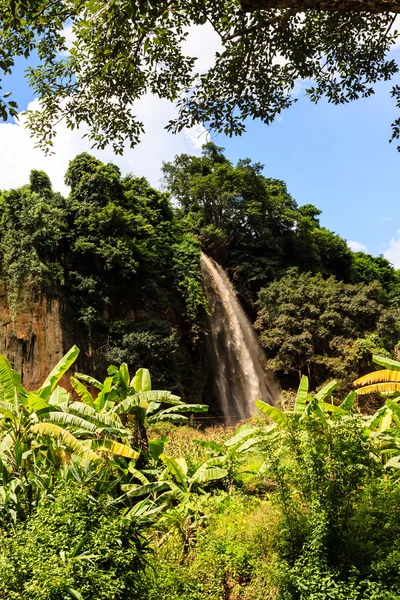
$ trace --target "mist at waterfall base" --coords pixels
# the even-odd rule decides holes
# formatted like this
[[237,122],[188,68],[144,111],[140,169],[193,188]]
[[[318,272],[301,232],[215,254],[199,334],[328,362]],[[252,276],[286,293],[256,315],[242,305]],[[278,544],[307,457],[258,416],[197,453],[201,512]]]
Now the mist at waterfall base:
[[202,252],[201,261],[203,286],[209,308],[208,350],[211,361],[211,382],[210,391],[221,411],[226,423],[234,423],[251,417],[256,409],[254,401],[258,398],[272,405],[276,404],[280,395],[279,387],[267,367],[266,357],[255,332],[238,299],[232,284],[222,267]]

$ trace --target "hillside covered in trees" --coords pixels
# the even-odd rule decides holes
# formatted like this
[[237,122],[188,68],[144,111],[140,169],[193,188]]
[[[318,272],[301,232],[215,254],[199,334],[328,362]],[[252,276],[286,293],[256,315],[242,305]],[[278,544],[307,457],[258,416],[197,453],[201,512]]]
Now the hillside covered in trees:
[[[65,177],[71,191],[67,198],[55,193],[45,172],[33,171],[26,186],[0,193],[0,279],[4,295],[0,299],[4,331],[14,322],[28,329],[40,296],[48,311],[61,306],[64,345],[76,340],[37,386],[27,384],[13,362],[32,351],[19,328],[20,348],[9,359],[0,351],[0,600],[311,600],[399,600],[400,361],[395,360],[400,332],[400,274],[383,258],[352,252],[342,238],[321,225],[319,209],[311,205],[298,206],[283,182],[265,177],[261,166],[245,159],[233,165],[215,144],[206,144],[200,156],[179,156],[164,165],[164,191],[155,190],[142,178],[121,175],[117,167],[83,153],[71,161]],[[209,254],[226,269],[284,391],[275,406],[254,398],[258,412],[244,423],[216,427],[218,408],[211,393],[212,361],[206,349],[212,315],[202,287],[201,252]],[[372,361],[384,368],[370,373]]]
[[218,146],[208,142],[199,156],[178,155],[173,162],[164,164],[164,191],[154,190],[142,177],[122,176],[118,168],[82,153],[71,162],[64,180],[71,187],[68,199],[52,191],[51,182],[44,172],[33,171],[28,185],[1,193],[0,265],[11,316],[19,313],[36,292],[61,298],[70,335],[85,349],[82,367],[103,377],[107,362],[127,362],[131,368],[150,367],[157,386],[166,387],[190,400],[207,401],[209,371],[204,341],[207,330],[207,307],[201,285],[200,250],[214,257],[227,271],[258,333],[271,367],[285,387],[296,387],[302,374],[307,374],[314,389],[336,376],[346,390],[356,374],[368,371],[372,353],[395,357],[399,335],[400,275],[385,258],[350,251],[344,239],[320,225],[320,209],[308,204],[299,207],[289,193],[284,182],[265,177],[262,166],[246,158],[233,165]]

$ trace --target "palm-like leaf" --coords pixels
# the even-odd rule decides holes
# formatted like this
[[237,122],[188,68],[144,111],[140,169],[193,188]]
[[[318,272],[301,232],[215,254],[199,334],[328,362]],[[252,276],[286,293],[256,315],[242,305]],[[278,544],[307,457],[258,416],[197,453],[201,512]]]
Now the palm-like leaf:
[[87,420],[76,415],[63,412],[48,412],[50,413],[40,414],[37,418],[42,422],[53,423],[59,425],[64,425],[70,428],[81,429],[87,432],[93,433],[97,433],[99,429],[98,426],[92,423]]
[[338,386],[338,382],[337,380],[333,380],[324,386],[315,396],[316,401],[319,402],[324,402],[332,393],[336,388]]
[[40,435],[46,435],[51,437],[64,443],[67,448],[79,455],[85,457],[93,461],[100,461],[100,457],[91,450],[87,448],[68,431],[52,423],[40,423],[32,426],[31,431]]
[[109,439],[99,439],[97,440],[90,440],[83,442],[83,445],[97,451],[102,451],[113,454],[123,457],[132,459],[137,460],[141,454],[131,448],[131,447]]
[[257,408],[263,412],[271,419],[275,422],[281,427],[287,427],[288,421],[286,414],[275,407],[274,407],[258,399],[257,398],[256,403]]
[[400,361],[397,361],[389,358],[378,356],[380,355],[372,355],[372,360],[374,363],[384,367],[387,369],[392,370],[400,370]]
[[178,483],[187,491],[187,465],[185,459],[180,459],[180,460],[169,457],[164,454],[160,454],[160,458],[166,466],[168,470]]
[[103,384],[95,378],[85,374],[79,373],[74,373],[74,377],[79,380],[84,382],[91,386],[96,388],[100,390],[102,390],[103,386]]
[[1,401],[0,402],[0,414],[4,416],[3,417],[11,419],[14,419],[16,416],[16,410],[13,404],[9,402]]
[[141,485],[129,484],[121,485],[121,489],[129,496],[138,497],[144,496],[148,494],[163,491],[170,488],[169,482],[165,481],[160,481],[156,482],[153,482]]
[[368,385],[358,389],[355,391],[357,395],[362,395],[375,393],[388,394],[395,392],[400,392],[400,383],[389,382],[387,383],[377,383],[372,385]]
[[303,375],[300,382],[295,401],[294,412],[300,414],[304,412],[307,400],[308,392],[309,381],[307,376]]
[[126,435],[128,434],[117,415],[113,415],[113,418],[105,414],[100,413],[95,409],[87,405],[80,402],[73,402],[68,408],[68,413],[75,415],[95,425],[99,428],[107,430],[111,433],[122,435]]
[[73,388],[78,395],[81,399],[83,403],[93,407],[94,405],[94,399],[91,393],[87,389],[85,385],[77,379],[71,375],[70,381]]
[[225,442],[224,445],[228,447],[234,446],[243,441],[257,432],[257,429],[248,425],[244,425],[239,427],[234,436]]
[[18,403],[18,394],[17,385],[14,379],[12,370],[9,361],[2,355],[0,355],[0,390],[1,396],[3,401],[8,402],[12,404],[16,407]]
[[132,380],[131,384],[136,392],[144,392],[151,391],[151,378],[149,370],[144,368],[139,368]]
[[68,391],[64,388],[60,386],[57,386],[52,393],[49,400],[49,404],[57,406],[59,406],[64,404],[67,405],[70,399],[70,395]]
[[42,398],[49,399],[53,391],[60,380],[72,365],[75,361],[79,354],[79,349],[77,346],[73,346],[57,364],[50,373],[43,384],[37,392]]
[[388,370],[380,370],[373,372],[369,373],[361,377],[354,381],[354,385],[359,386],[369,385],[375,383],[396,382],[400,382],[400,371]]
[[227,477],[228,473],[227,469],[222,468],[218,467],[210,467],[212,468],[200,469],[193,475],[192,481],[196,483],[204,483],[213,481]]
[[28,394],[26,405],[29,412],[35,412],[42,409],[48,408],[49,405],[47,401],[38,395],[33,392],[32,392]]
[[162,411],[163,414],[167,414],[172,413],[177,411],[182,412],[195,412],[193,413],[207,412],[209,407],[207,406],[209,405],[199,404],[182,404],[177,406],[175,405]]
[[347,411],[351,410],[354,404],[357,395],[355,391],[351,391],[346,397],[340,405],[340,408],[345,411]]
[[141,392],[129,396],[124,400],[116,405],[112,411],[118,414],[129,413],[134,408],[136,408],[142,404],[148,406],[152,402],[163,402],[169,404],[175,404],[173,405],[183,404],[178,396],[173,396],[170,391],[160,390],[155,390],[153,391]]
[[113,382],[112,377],[107,377],[104,382],[103,386],[96,399],[94,403],[95,408],[100,412],[103,411],[104,407],[105,407],[112,390]]
[[164,414],[162,410],[161,412],[154,415],[148,418],[148,424],[154,424],[159,422],[178,423],[185,423],[189,421],[188,417],[178,414],[170,413]]

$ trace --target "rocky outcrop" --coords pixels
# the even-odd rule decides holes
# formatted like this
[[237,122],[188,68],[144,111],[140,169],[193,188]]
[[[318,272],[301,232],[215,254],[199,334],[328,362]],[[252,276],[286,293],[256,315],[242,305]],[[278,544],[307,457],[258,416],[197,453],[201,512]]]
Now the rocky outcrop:
[[4,288],[1,284],[0,289],[0,353],[5,355],[10,361],[12,365],[22,376],[22,382],[29,389],[37,389],[43,382],[47,375],[64,354],[65,349],[62,322],[63,309],[59,299],[42,296],[31,297],[25,302],[24,306],[16,316],[11,316]]

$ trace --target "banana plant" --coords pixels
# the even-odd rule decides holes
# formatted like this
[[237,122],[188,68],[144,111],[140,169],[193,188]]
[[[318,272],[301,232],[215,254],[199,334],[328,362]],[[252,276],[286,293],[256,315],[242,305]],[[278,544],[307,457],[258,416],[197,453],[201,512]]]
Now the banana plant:
[[138,453],[131,448],[120,443],[114,447],[116,436],[127,438],[129,433],[121,424],[97,413],[81,403],[71,401],[70,393],[58,384],[79,355],[79,349],[74,345],[53,369],[41,387],[35,391],[29,391],[22,385],[20,376],[11,367],[10,362],[0,354],[0,453],[17,469],[17,455],[22,452],[24,470],[30,468],[34,455],[45,447],[47,456],[53,461],[57,457],[61,461],[66,459],[65,449],[92,461],[100,461],[100,456],[96,451],[100,450],[117,453],[137,459]]
[[164,467],[159,473],[156,481],[150,479],[146,473],[132,469],[132,475],[141,483],[137,484],[127,484],[122,486],[123,491],[130,497],[141,497],[151,495],[156,498],[159,493],[163,492],[158,500],[167,501],[176,500],[182,503],[190,503],[194,492],[203,492],[203,486],[210,483],[228,477],[228,470],[222,466],[224,463],[224,457],[220,456],[211,458],[204,462],[195,472],[192,476],[188,476],[188,466],[186,460],[182,458],[175,459],[162,453],[159,458]]
[[227,470],[227,490],[230,495],[233,490],[236,474],[245,472],[242,467],[246,462],[248,454],[255,451],[259,451],[266,439],[275,435],[275,425],[270,425],[261,429],[244,424],[235,431],[233,436],[222,444],[211,441],[207,441],[194,439],[194,442],[206,449],[211,458],[219,461],[220,466]]
[[323,426],[329,425],[329,412],[338,415],[348,410],[345,406],[351,407],[351,398],[347,398],[347,404],[343,403],[338,407],[332,404],[326,402],[338,385],[338,381],[334,380],[325,385],[322,389],[313,396],[309,392],[309,381],[307,376],[303,375],[295,399],[294,407],[292,411],[283,411],[266,403],[259,399],[256,400],[256,406],[273,421],[278,428],[290,429],[290,415],[297,415],[301,419],[312,416],[317,418]]
[[384,369],[372,372],[355,380],[353,384],[357,387],[356,394],[358,395],[362,395],[374,393],[378,393],[386,395],[398,395],[400,392],[400,362],[384,357],[374,355],[372,359],[374,363],[386,367]]
[[[149,457],[149,443],[147,433],[147,427],[158,422],[181,423],[187,423],[189,418],[181,413],[191,412],[204,412],[208,411],[208,406],[201,404],[186,404],[177,396],[166,390],[152,390],[150,371],[144,368],[139,368],[131,379],[127,364],[123,363],[119,368],[111,365],[108,369],[108,376],[103,383],[89,376],[79,373],[75,373],[71,380],[72,385],[83,403],[95,410],[126,425],[132,424],[132,431],[131,446],[139,449],[144,457]],[[95,392],[91,393],[87,386],[94,388]],[[169,406],[163,408],[164,404]]]

